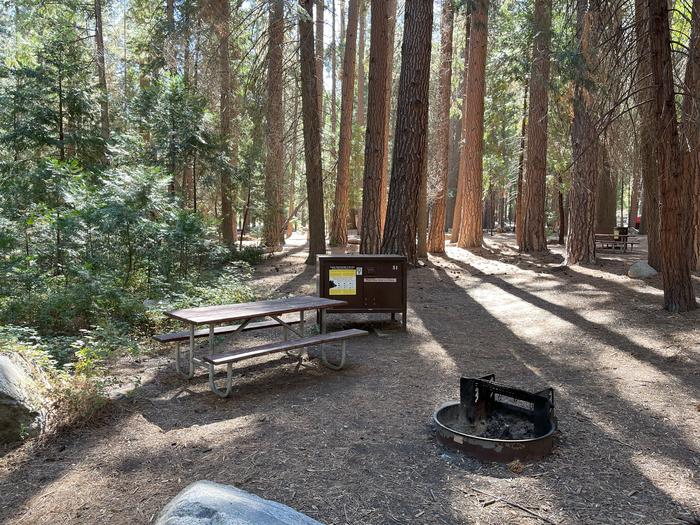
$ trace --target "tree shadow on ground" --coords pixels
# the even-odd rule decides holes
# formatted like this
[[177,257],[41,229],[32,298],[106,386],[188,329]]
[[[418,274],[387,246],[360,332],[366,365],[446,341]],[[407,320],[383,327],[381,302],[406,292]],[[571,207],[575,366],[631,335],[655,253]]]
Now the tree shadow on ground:
[[[508,326],[485,310],[461,288],[443,268],[435,268],[441,278],[433,284],[435,293],[440,294],[440,287],[449,287],[461,294],[460,303],[451,305],[451,312],[458,311],[453,317],[466,317],[467,326],[461,328],[461,333],[480,332],[494,335],[482,341],[464,337],[464,346],[455,347],[453,333],[435,330],[435,316],[451,314],[433,309],[415,309],[425,326],[456,363],[464,363],[463,373],[472,377],[494,372],[503,382],[536,389],[549,384],[558,387],[557,411],[563,432],[560,443],[551,465],[544,467],[551,472],[537,480],[547,487],[547,498],[560,499],[561,508],[594,506],[603,501],[618,500],[606,515],[603,508],[596,523],[618,523],[640,521],[632,516],[613,518],[614,513],[625,511],[625,506],[635,506],[644,513],[656,512],[654,520],[660,519],[661,507],[671,514],[687,514],[683,507],[643,471],[638,466],[638,453],[648,457],[660,456],[692,473],[698,466],[693,460],[695,443],[673,426],[665,422],[663,415],[647,413],[620,396],[615,388],[613,379],[583,363],[578,364],[578,352],[563,360],[559,354],[555,361],[547,350],[532,345],[515,336]],[[517,289],[492,276],[479,276],[480,280],[497,285],[506,292],[575,322],[582,321],[582,328],[601,338],[597,333],[602,327],[586,321],[560,307]],[[622,491],[632,483],[653,500],[649,502],[630,501]],[[561,484],[568,474],[573,484],[581,482],[586,486],[579,494],[568,494],[569,483]],[[603,341],[614,344],[624,339],[616,334],[604,331]],[[689,373],[683,379],[694,392],[698,381]],[[484,344],[475,354],[475,345],[478,341]],[[682,376],[682,370],[667,370]],[[467,265],[467,270],[473,272],[474,268]],[[621,483],[621,476],[628,477]]]
[[[590,321],[577,312],[544,299],[526,290],[522,287],[516,286],[496,276],[490,275],[479,275],[480,280],[495,286],[507,293],[551,314],[563,320],[584,331],[590,340],[621,350],[638,360],[648,363],[657,369],[676,378],[692,397],[700,397],[700,383],[695,372],[700,364],[697,360],[690,363],[690,367],[680,366],[667,358],[660,356],[651,349],[635,343],[622,333],[613,331],[601,323]],[[445,258],[451,263],[470,272],[477,271],[472,265],[455,259]],[[636,293],[625,288],[625,293],[628,297]],[[587,283],[592,284],[596,279],[590,279]],[[570,283],[566,283],[562,286],[567,287]]]

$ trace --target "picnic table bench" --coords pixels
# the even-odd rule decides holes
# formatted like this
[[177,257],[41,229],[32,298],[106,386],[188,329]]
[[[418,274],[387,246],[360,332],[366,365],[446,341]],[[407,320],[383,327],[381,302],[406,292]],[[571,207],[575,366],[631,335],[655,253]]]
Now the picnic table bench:
[[[229,397],[232,387],[232,369],[233,363],[250,358],[278,352],[285,352],[298,358],[297,370],[301,364],[306,347],[320,346],[322,363],[335,371],[344,367],[346,356],[346,340],[367,334],[365,330],[351,329],[326,333],[326,309],[344,305],[345,301],[308,296],[290,298],[193,308],[165,312],[165,315],[188,325],[188,330],[158,335],[153,338],[162,343],[176,342],[175,363],[177,372],[188,379],[194,376],[196,366],[206,366],[209,370],[209,382],[211,390],[221,397]],[[255,347],[219,353],[214,353],[214,340],[217,335],[237,335],[245,331],[279,327],[284,327],[284,340]],[[318,311],[320,334],[305,336],[305,315],[306,311]],[[341,342],[341,353],[339,362],[333,363],[327,359],[324,344]],[[195,339],[208,337],[208,354],[200,358],[195,355]],[[215,381],[215,369],[216,365],[226,365],[226,380],[224,388],[220,390]],[[182,341],[190,341],[186,353],[186,372],[182,372]],[[222,326],[216,326],[232,322],[236,324]],[[298,313],[298,318],[289,316]],[[208,326],[198,330],[197,326]]]
[[628,235],[602,234],[595,234],[595,246],[596,248],[599,244],[601,249],[610,249],[614,250],[619,248],[624,252],[626,252],[629,245],[630,251],[633,251],[634,246],[640,244],[639,241],[630,240]]

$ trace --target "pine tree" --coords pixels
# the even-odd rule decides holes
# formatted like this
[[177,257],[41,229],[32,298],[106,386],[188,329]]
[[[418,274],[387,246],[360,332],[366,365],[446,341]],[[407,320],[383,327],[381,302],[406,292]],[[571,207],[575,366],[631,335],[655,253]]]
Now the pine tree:
[[450,115],[452,71],[452,47],[454,20],[454,11],[453,0],[442,0],[442,6],[440,39],[441,45],[438,94],[436,160],[438,176],[438,187],[430,215],[430,229],[428,247],[429,253],[443,253],[445,240],[446,194],[447,189],[450,142]]
[[407,0],[405,10],[401,71],[400,75],[391,177],[386,221],[382,243],[382,253],[405,255],[411,264],[417,263],[416,239],[418,195],[427,157],[428,108],[429,96],[430,59],[433,13],[433,3],[422,0]]
[[265,200],[266,210],[263,237],[263,244],[274,249],[281,247],[284,241],[284,215],[283,192],[284,170],[284,136],[283,79],[284,6],[282,0],[272,0],[270,4],[268,39],[267,115],[267,144],[265,190]]

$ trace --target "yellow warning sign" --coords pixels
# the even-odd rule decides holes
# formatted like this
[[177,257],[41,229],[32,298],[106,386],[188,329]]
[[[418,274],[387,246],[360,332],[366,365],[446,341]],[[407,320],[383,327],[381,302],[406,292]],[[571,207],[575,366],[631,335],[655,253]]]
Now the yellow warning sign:
[[329,294],[332,296],[338,296],[343,295],[345,296],[356,295],[357,291],[356,284],[356,271],[354,268],[350,269],[335,269],[331,268],[329,271],[329,277],[330,285]]

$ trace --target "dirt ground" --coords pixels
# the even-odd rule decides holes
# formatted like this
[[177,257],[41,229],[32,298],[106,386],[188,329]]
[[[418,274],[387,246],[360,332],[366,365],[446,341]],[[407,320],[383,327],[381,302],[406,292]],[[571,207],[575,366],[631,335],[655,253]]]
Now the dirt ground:
[[[0,458],[0,522],[15,524],[150,524],[164,504],[190,482],[203,479],[232,484],[263,497],[283,502],[327,524],[686,524],[700,521],[700,311],[674,316],[661,310],[660,279],[632,280],[624,275],[630,263],[644,256],[644,248],[631,254],[605,254],[594,267],[563,268],[560,246],[544,257],[519,256],[509,234],[486,238],[486,248],[471,253],[450,246],[445,256],[431,257],[427,266],[409,271],[409,332],[374,323],[371,336],[349,342],[350,367],[335,373],[314,363],[295,374],[291,360],[267,358],[244,363],[233,397],[223,400],[208,391],[204,370],[188,383],[176,377],[170,354],[121,362],[120,375],[140,383],[134,391],[114,402],[101,422],[50,439],[45,445],[28,444]],[[515,473],[505,465],[482,463],[447,453],[435,443],[430,424],[432,412],[444,402],[458,397],[459,374],[479,376],[494,372],[498,381],[531,390],[554,387],[560,434],[554,454]],[[305,252],[298,245],[258,268],[255,284],[261,298],[315,292],[314,270],[304,265]],[[255,344],[270,336],[259,333],[245,337]],[[333,317],[337,326],[361,319]]]

